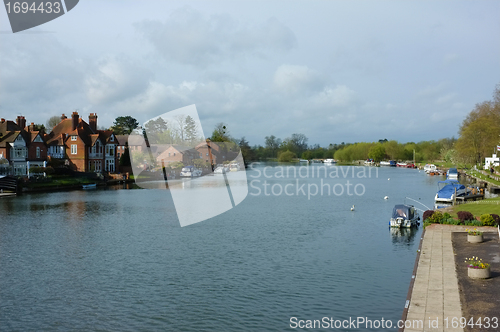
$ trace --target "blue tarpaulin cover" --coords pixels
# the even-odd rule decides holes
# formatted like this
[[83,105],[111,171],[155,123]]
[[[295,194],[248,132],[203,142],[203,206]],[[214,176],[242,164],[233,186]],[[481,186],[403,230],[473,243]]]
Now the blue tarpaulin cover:
[[460,190],[464,190],[465,186],[461,184],[457,181],[448,180],[446,181],[439,181],[437,185],[441,188],[438,192],[438,198],[451,198],[454,193],[455,193],[455,188],[458,192]]

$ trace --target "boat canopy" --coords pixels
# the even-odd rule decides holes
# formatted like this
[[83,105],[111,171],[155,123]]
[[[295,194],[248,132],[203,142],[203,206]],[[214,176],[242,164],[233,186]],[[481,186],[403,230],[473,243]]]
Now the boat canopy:
[[438,181],[438,187],[440,188],[437,194],[438,199],[439,198],[450,198],[455,192],[455,190],[459,191],[460,190],[465,190],[465,185],[461,184],[456,180],[446,180],[444,181]]
[[394,210],[393,208],[392,218],[396,219],[397,218],[403,218],[409,220],[413,219],[415,216],[415,209],[413,206],[409,205],[399,204],[400,205],[395,205]]
[[448,172],[449,173],[453,174],[457,174],[458,172],[457,168],[450,168]]

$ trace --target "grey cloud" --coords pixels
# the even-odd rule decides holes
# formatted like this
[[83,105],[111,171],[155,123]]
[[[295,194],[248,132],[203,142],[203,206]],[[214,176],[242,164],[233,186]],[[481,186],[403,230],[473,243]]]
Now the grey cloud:
[[97,62],[92,70],[85,79],[86,93],[88,100],[93,104],[107,104],[132,97],[140,93],[146,89],[153,74],[130,60],[123,57],[105,57]]
[[197,11],[187,6],[173,12],[165,22],[153,21],[143,21],[135,24],[136,28],[154,47],[166,59],[175,61],[179,63],[203,67],[239,56],[245,56],[256,53],[261,55],[276,51],[288,51],[296,45],[296,38],[293,32],[274,17],[256,26],[248,26],[232,18],[228,15],[213,15],[206,17]]

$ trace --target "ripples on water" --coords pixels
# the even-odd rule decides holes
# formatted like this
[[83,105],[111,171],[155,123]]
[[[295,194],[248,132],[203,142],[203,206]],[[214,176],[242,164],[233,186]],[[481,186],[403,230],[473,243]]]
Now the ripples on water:
[[[406,169],[380,168],[377,177],[349,180],[365,185],[366,193],[362,196],[315,196],[309,200],[303,196],[254,196],[255,190],[250,189],[248,197],[234,209],[207,221],[181,228],[167,190],[99,190],[29,195],[0,199],[0,330],[164,331],[289,331],[290,317],[302,319],[321,319],[326,316],[338,319],[361,316],[375,319],[400,320],[422,229],[408,235],[389,231],[388,223],[394,204],[402,203],[407,195],[431,206],[436,189],[436,178],[431,180],[419,171]],[[295,183],[295,178],[275,179],[266,179],[271,183]],[[333,185],[346,179],[325,179]],[[248,180],[252,181],[257,172],[250,170]],[[318,179],[300,179],[308,183],[317,183]],[[349,211],[352,204],[356,205],[356,211]]]

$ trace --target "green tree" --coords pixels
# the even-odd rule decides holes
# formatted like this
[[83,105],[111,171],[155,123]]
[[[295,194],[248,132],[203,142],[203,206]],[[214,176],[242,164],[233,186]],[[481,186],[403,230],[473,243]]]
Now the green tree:
[[225,124],[221,122],[217,124],[212,133],[212,135],[210,138],[211,141],[216,142],[231,142],[232,140]]
[[144,124],[144,128],[148,139],[150,143],[173,143],[168,141],[169,135],[161,135],[168,130],[168,123],[161,117],[158,118],[149,121]]
[[133,130],[137,128],[139,124],[137,120],[134,118],[130,116],[120,116],[115,119],[115,120],[112,127],[110,129],[117,135],[129,135]]
[[194,142],[198,140],[198,134],[197,125],[193,118],[188,115],[185,119],[184,121],[184,125],[185,139],[190,142]]
[[385,149],[383,145],[379,143],[371,147],[368,154],[368,157],[373,159],[374,161],[378,162],[384,159],[386,154]]
[[120,156],[119,163],[120,166],[131,166],[130,154],[128,146],[126,146],[125,149],[124,153]]
[[269,150],[270,152],[271,157],[275,158],[277,156],[277,152],[282,142],[283,141],[279,138],[277,138],[273,135],[269,136],[266,136],[265,139],[265,148]]
[[245,140],[245,137],[242,137],[239,142],[239,147],[240,147],[243,158],[246,161],[251,161],[256,160],[254,152],[250,146],[248,141]]
[[281,162],[290,162],[296,157],[295,153],[292,152],[288,150],[280,153],[279,153],[278,157],[278,161]]

